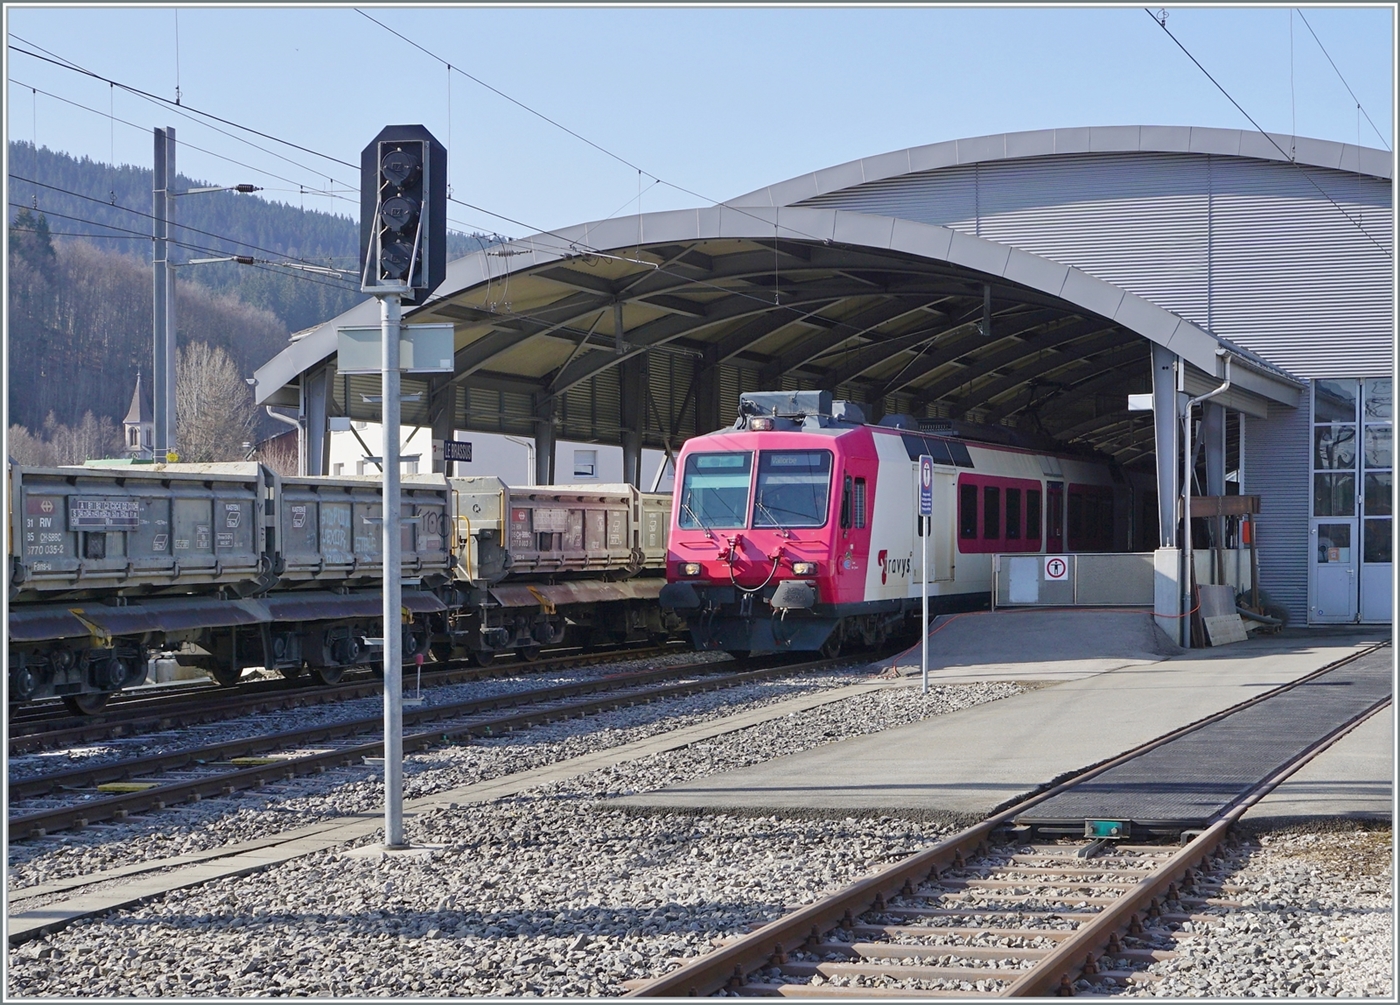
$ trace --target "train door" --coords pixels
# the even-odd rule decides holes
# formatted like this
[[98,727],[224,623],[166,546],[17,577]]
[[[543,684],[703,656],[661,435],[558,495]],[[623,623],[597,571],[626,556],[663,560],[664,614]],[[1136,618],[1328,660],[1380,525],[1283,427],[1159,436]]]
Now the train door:
[[1047,554],[1064,553],[1064,483],[1057,481],[1046,482],[1046,545],[1045,550]]
[[838,557],[837,568],[840,600],[861,601],[865,599],[865,584],[870,561],[871,523],[875,465],[872,459],[856,456],[848,456],[841,479],[841,505],[839,517]]
[[952,581],[954,577],[955,523],[956,502],[955,495],[956,472],[934,469],[934,516],[932,522],[932,538],[929,543],[930,547],[931,581],[936,582]]

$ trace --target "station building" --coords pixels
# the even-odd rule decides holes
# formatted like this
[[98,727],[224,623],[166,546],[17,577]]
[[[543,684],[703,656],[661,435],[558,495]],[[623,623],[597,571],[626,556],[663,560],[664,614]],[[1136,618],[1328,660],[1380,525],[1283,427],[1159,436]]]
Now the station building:
[[[538,483],[554,483],[557,441],[621,447],[625,479],[641,482],[644,448],[673,455],[685,438],[730,424],[741,392],[763,389],[825,389],[861,404],[873,419],[902,413],[928,429],[970,429],[1103,457],[1136,490],[1130,511],[1118,513],[1120,549],[1179,548],[1185,436],[1192,445],[1190,495],[1256,494],[1259,582],[1298,625],[1392,620],[1393,382],[1395,335],[1393,156],[1386,151],[1293,136],[1195,127],[1130,126],[1058,129],[984,136],[889,152],[782,181],[712,207],[610,219],[523,238],[450,262],[443,287],[404,319],[455,325],[455,371],[430,378],[404,377],[403,422],[431,429],[434,443],[477,430],[531,440]],[[330,429],[378,418],[377,378],[336,373],[336,327],[378,323],[372,300],[301,335],[257,372],[257,400],[296,419],[303,471],[330,473]]]

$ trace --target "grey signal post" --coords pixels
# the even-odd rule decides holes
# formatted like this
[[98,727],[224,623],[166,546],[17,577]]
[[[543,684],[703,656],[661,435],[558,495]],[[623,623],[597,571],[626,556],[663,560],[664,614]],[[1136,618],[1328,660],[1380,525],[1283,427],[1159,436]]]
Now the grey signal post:
[[[381,418],[384,431],[382,529],[385,811],[385,847],[391,849],[404,848],[403,807],[402,585],[400,463],[401,395],[400,342],[403,301],[418,305],[442,282],[445,246],[446,150],[423,126],[386,126],[361,154],[361,236],[362,292],[379,298],[381,309]],[[452,368],[451,352],[429,369]]]
[[928,567],[928,540],[931,533],[931,517],[933,510],[932,490],[933,478],[933,458],[929,455],[921,455],[919,459],[919,519],[922,549],[921,574],[922,614],[922,644],[921,648],[922,692],[928,694],[928,636],[929,632]]

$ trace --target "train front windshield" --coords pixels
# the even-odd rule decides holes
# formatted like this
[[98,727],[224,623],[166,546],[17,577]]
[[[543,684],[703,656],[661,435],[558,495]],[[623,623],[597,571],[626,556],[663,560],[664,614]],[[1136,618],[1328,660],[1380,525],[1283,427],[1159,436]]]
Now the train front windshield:
[[679,527],[686,529],[742,528],[746,526],[752,461],[751,452],[725,452],[721,453],[695,453],[687,456],[679,500]]
[[760,452],[757,488],[753,516],[753,527],[804,528],[820,527],[826,523],[831,471],[832,454],[824,450],[780,450]]

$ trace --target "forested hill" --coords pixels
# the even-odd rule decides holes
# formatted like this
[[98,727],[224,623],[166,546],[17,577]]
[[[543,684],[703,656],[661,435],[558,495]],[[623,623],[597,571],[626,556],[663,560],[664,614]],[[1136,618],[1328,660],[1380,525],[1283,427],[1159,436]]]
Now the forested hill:
[[[21,142],[10,142],[10,222],[21,206],[44,214],[57,244],[80,238],[101,249],[134,256],[149,264],[151,254],[152,170],[148,167],[105,164]],[[337,199],[306,195],[306,205],[331,203],[335,212],[301,208],[299,194],[290,192],[291,203],[231,192],[202,193],[178,200],[176,238],[187,245],[177,250],[184,259],[236,254],[354,269],[358,258],[358,196],[350,190]],[[233,295],[245,304],[269,311],[292,332],[324,322],[362,299],[357,282],[342,283],[303,272],[217,262],[180,270],[180,281],[193,281],[215,293]],[[484,237],[451,232],[448,239],[449,259],[481,248]],[[232,166],[230,178],[215,182],[178,176],[178,190],[243,181]],[[359,179],[336,180],[336,188],[355,189]]]

